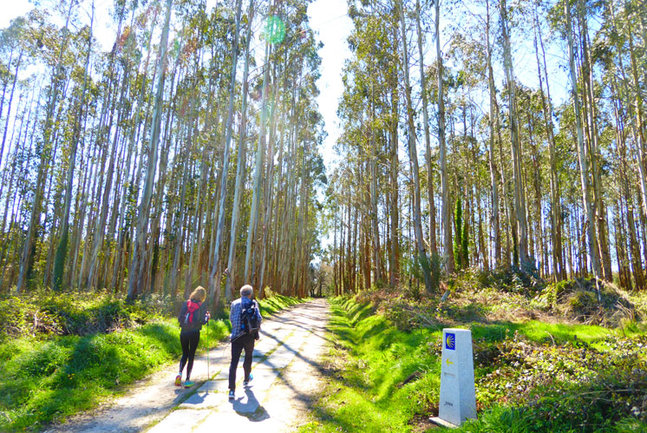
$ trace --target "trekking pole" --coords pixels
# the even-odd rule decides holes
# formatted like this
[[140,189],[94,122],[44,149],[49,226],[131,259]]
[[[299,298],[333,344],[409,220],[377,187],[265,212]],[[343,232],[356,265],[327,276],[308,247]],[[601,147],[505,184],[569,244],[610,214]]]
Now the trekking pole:
[[207,344],[207,381],[211,380],[210,379],[210,363],[209,354],[210,350],[208,334],[209,334],[209,326],[207,321],[206,346]]

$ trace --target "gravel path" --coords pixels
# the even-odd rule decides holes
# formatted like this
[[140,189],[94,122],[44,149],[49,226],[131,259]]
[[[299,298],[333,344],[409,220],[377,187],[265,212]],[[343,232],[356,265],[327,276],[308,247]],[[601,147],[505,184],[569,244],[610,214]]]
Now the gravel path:
[[317,300],[295,306],[263,321],[261,337],[255,346],[253,368],[254,378],[249,387],[243,387],[242,356],[237,377],[236,399],[232,402],[227,399],[227,379],[230,357],[230,346],[221,343],[209,352],[209,367],[206,354],[196,358],[192,377],[197,383],[191,390],[173,386],[173,380],[178,371],[176,364],[136,384],[132,390],[109,406],[76,417],[68,423],[49,429],[46,433],[96,433],[121,432],[176,433],[226,431],[267,433],[292,431],[306,420],[308,408],[318,389],[321,369],[318,360],[323,352],[325,340],[325,328],[328,318],[328,303],[324,300]]

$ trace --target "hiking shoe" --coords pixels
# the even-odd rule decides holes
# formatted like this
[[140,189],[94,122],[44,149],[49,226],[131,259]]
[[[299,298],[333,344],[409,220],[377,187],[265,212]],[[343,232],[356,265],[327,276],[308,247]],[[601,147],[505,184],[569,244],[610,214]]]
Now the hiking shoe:
[[182,375],[178,374],[175,379],[175,386],[181,386],[181,376]]
[[249,384],[253,379],[253,376],[250,372],[249,378],[243,382],[244,387],[245,386],[248,386]]
[[189,388],[194,385],[194,382],[193,382],[189,380],[187,380],[186,382],[185,380],[184,386],[185,388]]
[[230,390],[228,395],[228,399],[230,400],[234,400],[235,396],[235,394],[234,390]]

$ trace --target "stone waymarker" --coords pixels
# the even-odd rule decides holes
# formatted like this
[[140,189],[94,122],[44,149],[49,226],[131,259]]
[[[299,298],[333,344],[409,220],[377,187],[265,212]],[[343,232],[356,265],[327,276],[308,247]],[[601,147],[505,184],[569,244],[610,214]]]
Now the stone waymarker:
[[447,328],[443,330],[441,380],[440,392],[439,417],[431,420],[441,425],[452,426],[460,426],[465,420],[477,417],[476,410],[472,342],[471,331],[462,329]]

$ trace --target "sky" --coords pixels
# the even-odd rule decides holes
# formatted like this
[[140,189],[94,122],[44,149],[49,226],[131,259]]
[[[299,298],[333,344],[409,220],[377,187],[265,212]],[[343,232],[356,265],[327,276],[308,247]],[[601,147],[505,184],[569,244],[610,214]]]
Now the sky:
[[343,93],[342,70],[345,60],[351,56],[346,40],[352,30],[352,22],[347,14],[347,0],[317,0],[308,7],[308,14],[311,27],[317,34],[317,38],[325,45],[318,51],[322,59],[321,70],[321,77],[317,83],[320,94],[318,98],[318,104],[325,123],[325,127],[327,134],[322,151],[325,164],[328,169],[334,164],[337,158],[333,147],[340,134],[339,121],[336,113],[339,100]]

